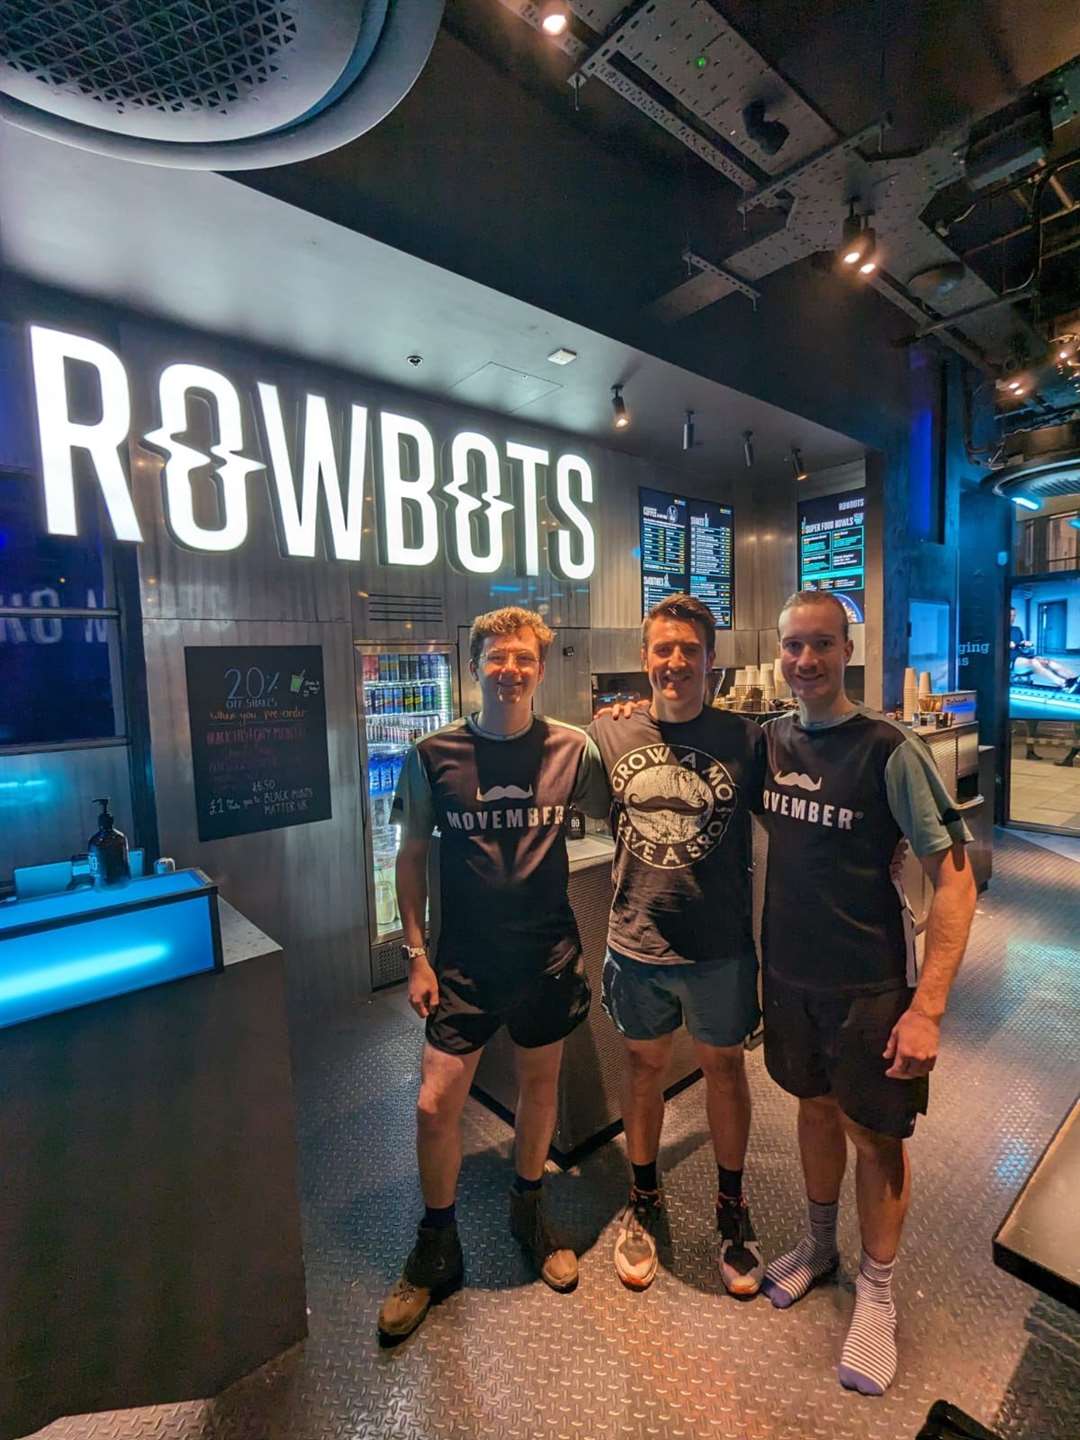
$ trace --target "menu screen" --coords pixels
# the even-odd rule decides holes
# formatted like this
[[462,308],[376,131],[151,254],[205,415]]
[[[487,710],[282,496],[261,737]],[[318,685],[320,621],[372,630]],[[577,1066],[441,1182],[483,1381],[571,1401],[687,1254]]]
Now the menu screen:
[[691,499],[641,487],[639,492],[643,614],[671,594],[689,593],[711,607],[719,629],[731,629],[733,622],[733,509],[728,505]]
[[843,603],[853,624],[865,621],[865,494],[860,491],[847,491],[836,495],[813,498],[799,503],[799,588],[807,590],[827,590]]

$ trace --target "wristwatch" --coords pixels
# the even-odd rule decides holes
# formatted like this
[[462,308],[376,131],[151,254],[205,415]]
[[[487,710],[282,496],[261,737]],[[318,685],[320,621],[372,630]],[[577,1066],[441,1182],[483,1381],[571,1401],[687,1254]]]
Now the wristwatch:
[[427,953],[426,946],[412,946],[404,943],[400,946],[402,958],[407,964],[420,957],[426,957]]

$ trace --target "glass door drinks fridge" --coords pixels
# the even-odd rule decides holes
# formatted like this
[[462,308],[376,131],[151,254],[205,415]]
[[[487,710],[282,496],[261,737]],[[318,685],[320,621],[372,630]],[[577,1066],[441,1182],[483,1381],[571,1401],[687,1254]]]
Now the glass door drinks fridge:
[[405,756],[413,741],[450,722],[459,712],[456,645],[386,644],[357,644],[357,694],[362,766],[365,777],[365,839],[373,987],[404,979],[405,968],[400,956],[401,922],[396,906],[395,861],[400,840],[399,827],[391,823],[392,801]]

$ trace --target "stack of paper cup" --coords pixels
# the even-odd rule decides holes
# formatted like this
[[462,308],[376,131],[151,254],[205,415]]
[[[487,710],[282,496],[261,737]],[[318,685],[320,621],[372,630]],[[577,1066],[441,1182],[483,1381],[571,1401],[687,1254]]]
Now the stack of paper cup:
[[760,668],[761,686],[764,701],[771,702],[775,697],[776,692],[773,668],[763,664]]
[[930,672],[921,672],[919,677],[918,690],[919,696],[928,696],[932,694],[933,690]]
[[903,689],[903,716],[906,721],[912,721],[918,708],[917,701],[918,688],[915,668],[907,667],[904,674]]
[[743,668],[737,668],[735,672],[734,686],[745,686],[747,683],[747,671]]

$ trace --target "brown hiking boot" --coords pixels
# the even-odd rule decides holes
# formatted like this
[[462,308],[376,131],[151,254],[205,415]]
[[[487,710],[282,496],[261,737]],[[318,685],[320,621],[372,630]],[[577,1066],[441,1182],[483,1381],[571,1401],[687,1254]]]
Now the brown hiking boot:
[[578,1280],[578,1261],[573,1251],[560,1245],[550,1231],[542,1204],[542,1192],[540,1188],[520,1193],[512,1188],[510,1192],[510,1226],[512,1234],[529,1254],[544,1282],[556,1291],[565,1292],[574,1288]]
[[395,1339],[403,1338],[419,1325],[431,1305],[454,1291],[461,1283],[464,1274],[463,1257],[456,1223],[437,1229],[422,1224],[418,1227],[417,1240],[405,1263],[402,1274],[385,1298],[379,1312],[378,1329],[383,1336]]

